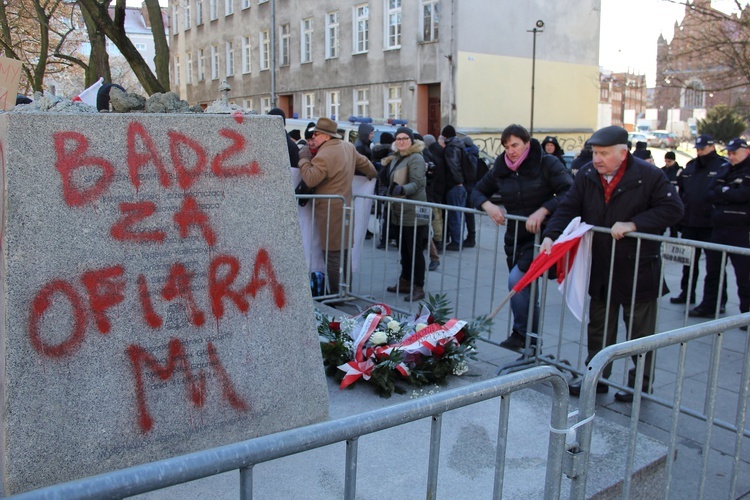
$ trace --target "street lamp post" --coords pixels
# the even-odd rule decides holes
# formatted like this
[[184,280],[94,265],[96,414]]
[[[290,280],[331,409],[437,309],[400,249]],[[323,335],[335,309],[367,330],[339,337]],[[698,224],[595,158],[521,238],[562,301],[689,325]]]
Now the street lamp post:
[[543,32],[544,22],[541,20],[536,20],[535,27],[531,30],[526,30],[533,34],[532,63],[531,95],[530,120],[530,135],[533,136],[534,130],[534,109],[535,87],[535,73],[536,51],[536,35]]

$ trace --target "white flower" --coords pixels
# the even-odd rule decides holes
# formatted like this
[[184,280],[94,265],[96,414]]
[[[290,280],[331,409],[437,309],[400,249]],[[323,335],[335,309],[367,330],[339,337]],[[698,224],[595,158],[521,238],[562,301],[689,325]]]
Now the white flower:
[[461,362],[456,364],[453,369],[453,374],[457,376],[459,376],[467,372],[468,370],[468,365],[465,361],[461,361]]
[[391,316],[383,316],[381,320],[383,322],[386,324],[394,320],[393,319]]
[[426,324],[422,323],[418,323],[415,328],[415,332],[419,332],[419,331],[427,326]]
[[387,323],[387,328],[391,331],[395,333],[400,332],[401,328],[400,324],[396,321],[392,320]]
[[370,342],[374,345],[379,345],[386,344],[387,342],[387,334],[383,331],[378,330],[373,333],[370,338]]

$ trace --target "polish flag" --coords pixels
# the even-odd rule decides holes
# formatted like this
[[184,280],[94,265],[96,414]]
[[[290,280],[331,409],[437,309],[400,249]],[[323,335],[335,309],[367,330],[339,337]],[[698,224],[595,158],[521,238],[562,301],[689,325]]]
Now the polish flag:
[[490,319],[517,293],[539,277],[556,263],[558,287],[560,291],[566,295],[566,302],[573,315],[581,322],[585,300],[585,293],[586,279],[589,268],[589,240],[591,236],[590,229],[594,226],[581,222],[580,217],[576,217],[570,222],[561,235],[553,244],[550,253],[540,253],[532,262],[527,272],[489,316]]
[[97,104],[97,97],[98,91],[102,86],[104,78],[100,77],[98,81],[80,93],[80,94],[71,100],[74,102],[82,102],[90,105],[96,108]]

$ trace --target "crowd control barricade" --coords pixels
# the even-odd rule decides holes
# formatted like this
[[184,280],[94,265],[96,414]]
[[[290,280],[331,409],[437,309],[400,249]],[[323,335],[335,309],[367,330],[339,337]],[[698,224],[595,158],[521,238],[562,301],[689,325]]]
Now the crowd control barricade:
[[[567,385],[560,372],[551,367],[539,367],[431,395],[374,411],[282,432],[241,442],[40,489],[9,498],[33,499],[120,498],[144,493],[239,469],[238,496],[243,499],[253,498],[253,467],[258,464],[337,443],[344,443],[344,499],[353,500],[356,496],[359,437],[427,418],[431,421],[429,443],[409,442],[412,447],[420,445],[429,448],[427,483],[423,485],[413,484],[414,488],[424,488],[426,499],[437,498],[440,461],[441,427],[443,414],[452,410],[499,398],[499,420],[495,464],[493,499],[502,497],[511,396],[514,392],[546,382],[551,384],[553,392],[548,434],[526,434],[529,439],[548,440],[547,467],[544,482],[544,498],[555,499],[560,497],[565,435],[553,430],[566,428],[568,402]],[[409,470],[419,467],[417,463],[401,464]],[[369,494],[378,496],[382,490]]]
[[[641,423],[641,413],[651,413],[651,425],[655,419],[662,422],[661,439],[668,444],[668,449],[662,491],[652,493],[653,497],[674,498],[671,494],[676,482],[694,484],[692,498],[737,498],[748,491],[748,452],[747,447],[750,431],[747,427],[748,386],[750,382],[750,337],[744,336],[744,359],[731,369],[741,369],[741,375],[732,382],[736,385],[736,399],[732,402],[727,400],[727,391],[722,389],[722,375],[727,372],[721,365],[728,358],[722,355],[722,345],[728,332],[750,323],[750,312],[741,315],[715,320],[609,346],[598,353],[590,362],[582,381],[575,447],[568,450],[566,473],[571,479],[570,498],[585,499],[589,463],[592,446],[593,418],[596,414],[596,384],[606,365],[617,360],[637,356],[634,400],[631,408],[628,435],[623,437],[622,444],[628,448],[622,468],[622,498],[630,498],[635,487],[632,478],[636,446],[640,430],[646,426]],[[677,349],[675,373],[669,391],[664,391],[664,398],[642,393],[645,353],[658,351],[671,347]],[[695,390],[689,365],[689,347],[703,340],[710,340],[710,368],[704,380],[706,391],[706,408],[698,410],[689,408],[685,404],[689,391]],[[684,441],[689,439],[699,446],[693,465],[682,466],[683,473],[675,472],[677,465],[691,459],[684,456]],[[718,481],[712,470],[722,470]],[[683,453],[677,453],[678,444],[683,446]],[[739,480],[745,481],[738,490]]]

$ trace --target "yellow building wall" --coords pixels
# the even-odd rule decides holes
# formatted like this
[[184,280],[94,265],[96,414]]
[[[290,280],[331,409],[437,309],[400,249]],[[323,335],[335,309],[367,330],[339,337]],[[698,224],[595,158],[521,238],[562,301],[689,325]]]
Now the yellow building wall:
[[[459,52],[456,68],[456,127],[460,129],[501,129],[510,124],[516,123],[528,128],[530,120],[532,62],[530,58],[519,58],[475,53]],[[595,66],[536,60],[534,130],[537,138],[564,130],[571,131],[595,130],[597,125],[597,109],[599,97],[599,67]]]

